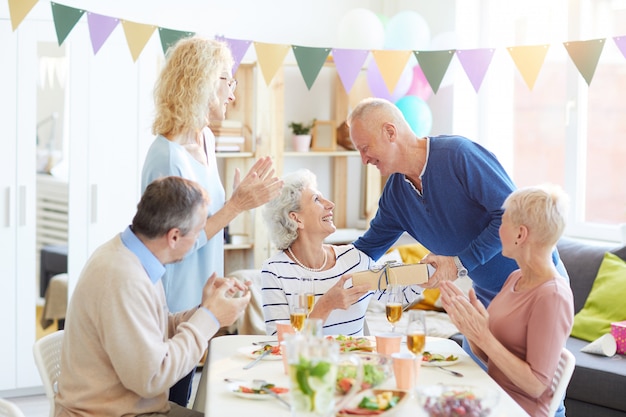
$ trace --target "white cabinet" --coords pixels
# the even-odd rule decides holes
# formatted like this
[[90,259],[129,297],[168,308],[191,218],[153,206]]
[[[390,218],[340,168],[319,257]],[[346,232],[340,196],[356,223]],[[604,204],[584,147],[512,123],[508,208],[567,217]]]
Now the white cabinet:
[[70,162],[69,207],[70,214],[68,271],[70,279],[69,286],[71,293],[82,268],[90,255],[95,249],[131,223],[140,197],[140,175],[145,153],[153,138],[150,132],[152,116],[152,88],[157,74],[158,56],[162,56],[158,43],[150,42],[138,62],[133,62],[121,27],[114,31],[95,57],[91,48],[87,24],[82,20],[72,31],[71,40],[67,45],[69,58],[69,112]]
[[[64,44],[68,67],[63,123],[69,155],[68,240],[68,266],[70,294],[86,261],[95,248],[121,231],[132,221],[140,195],[140,173],[145,153],[153,138],[150,132],[152,113],[152,89],[162,54],[158,37],[148,44],[139,61],[133,62],[121,28],[113,32],[97,56],[93,55],[86,19],[81,19]],[[42,42],[56,43],[55,27],[46,8],[48,18],[39,18],[35,7],[33,17],[25,19],[16,31],[12,31],[10,22],[0,9],[0,53],[5,61],[0,66],[0,118],[3,129],[0,160],[0,316],[3,320],[3,340],[0,344],[0,396],[21,395],[41,388],[41,381],[33,359],[32,348],[36,335],[35,327],[38,279],[36,241],[36,190],[37,84],[41,77],[38,50]]]
[[[35,311],[36,301],[35,258],[35,110],[37,54],[36,40],[46,30],[37,23],[30,23],[28,30],[12,32],[9,20],[0,20],[0,54],[6,61],[0,67],[0,113],[3,127],[2,150],[0,154],[0,240],[2,244],[0,252],[0,316],[3,320],[3,340],[0,344],[0,391],[32,387],[41,384],[32,356],[32,346],[35,340]],[[21,73],[24,68],[31,68],[32,78],[22,77]]]

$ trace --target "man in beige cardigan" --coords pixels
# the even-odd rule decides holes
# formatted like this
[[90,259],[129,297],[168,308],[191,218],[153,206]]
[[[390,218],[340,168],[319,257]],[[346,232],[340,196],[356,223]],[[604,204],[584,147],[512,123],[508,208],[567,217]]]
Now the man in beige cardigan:
[[56,408],[56,416],[137,416],[147,414],[151,416],[199,416],[203,414],[168,402],[168,388],[189,372],[200,361],[209,340],[221,327],[232,324],[244,310],[250,299],[249,289],[239,281],[212,276],[204,286],[201,305],[185,312],[169,314],[161,280],[165,264],[180,261],[193,245],[206,222],[208,201],[207,193],[194,182],[177,177],[165,177],[155,181],[148,186],[139,203],[132,225],[96,250],[85,265],[70,302],[66,322]]

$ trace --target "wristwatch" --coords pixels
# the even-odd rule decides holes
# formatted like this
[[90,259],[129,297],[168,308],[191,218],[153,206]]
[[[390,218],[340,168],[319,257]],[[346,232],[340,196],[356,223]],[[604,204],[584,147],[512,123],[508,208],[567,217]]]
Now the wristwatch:
[[455,255],[454,260],[455,264],[457,268],[457,278],[462,278],[467,276],[468,275],[468,271],[467,270],[462,263],[459,257]]

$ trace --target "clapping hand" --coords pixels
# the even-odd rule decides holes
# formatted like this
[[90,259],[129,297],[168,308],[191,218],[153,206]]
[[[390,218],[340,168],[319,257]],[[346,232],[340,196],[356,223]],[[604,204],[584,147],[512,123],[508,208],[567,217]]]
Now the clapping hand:
[[[221,327],[231,325],[242,314],[249,302],[251,297],[251,293],[246,285],[233,278],[218,278],[214,272],[204,286],[201,305],[210,310],[218,321]],[[239,298],[232,295],[243,292]]]
[[234,189],[231,201],[240,213],[260,206],[276,197],[282,188],[284,182],[275,176],[275,172],[271,158],[267,156],[257,160],[246,176],[240,181],[240,171],[236,169],[234,180]]
[[480,338],[489,332],[488,323],[489,319],[489,315],[486,309],[477,298],[474,289],[470,289],[468,299],[456,285],[450,282],[443,282],[440,286],[442,304],[452,322],[469,340],[474,342],[480,340]]

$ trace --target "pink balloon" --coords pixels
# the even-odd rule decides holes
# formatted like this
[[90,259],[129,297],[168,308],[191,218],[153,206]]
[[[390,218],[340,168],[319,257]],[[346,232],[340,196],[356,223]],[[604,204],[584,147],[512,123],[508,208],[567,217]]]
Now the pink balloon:
[[432,90],[419,64],[413,67],[413,77],[411,85],[407,91],[406,95],[416,96],[426,101],[432,94]]
[[412,82],[413,72],[409,64],[402,73],[394,90],[392,93],[390,93],[378,68],[374,60],[371,60],[368,66],[366,76],[368,85],[373,96],[376,97],[386,99],[392,102],[396,101],[402,97],[405,96]]

